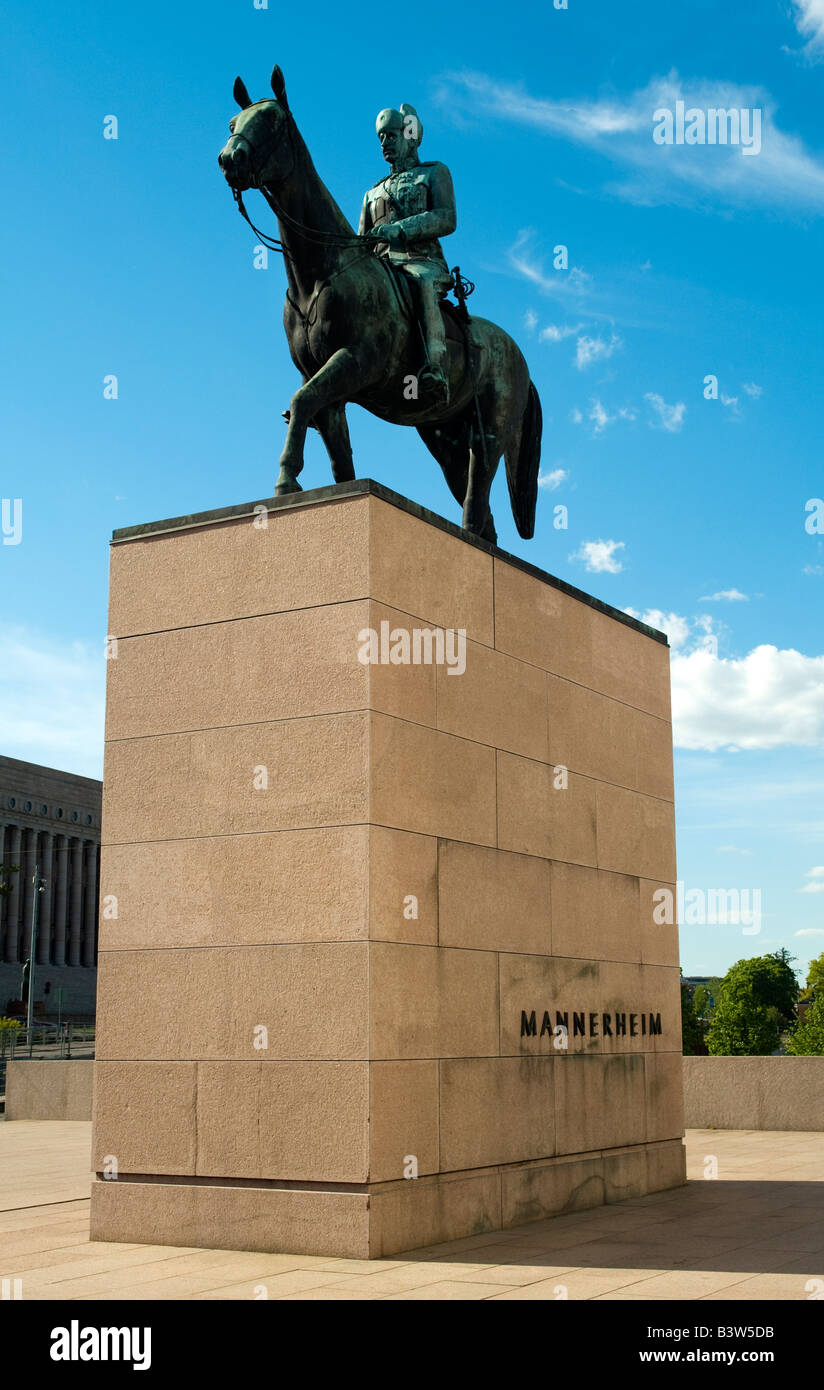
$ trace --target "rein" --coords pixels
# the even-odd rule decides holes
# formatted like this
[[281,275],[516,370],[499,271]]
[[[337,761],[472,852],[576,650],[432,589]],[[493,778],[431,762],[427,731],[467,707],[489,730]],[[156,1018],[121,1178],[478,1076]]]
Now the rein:
[[[282,208],[272,190],[261,182],[253,169],[254,185],[261,192],[278,218],[288,227],[316,245],[332,247],[362,246],[366,250],[373,250],[373,240],[351,233],[326,231],[309,227],[295,219]],[[239,211],[262,244],[291,259],[290,254],[280,239],[270,237],[255,226],[246,210],[240,190],[234,188],[232,192]],[[286,110],[286,130],[291,156],[291,167],[285,179],[294,172],[296,161],[293,133],[293,118],[290,111]]]
[[[373,240],[354,234],[327,232],[306,227],[288,214],[280,207],[271,191],[265,185],[257,184],[278,218],[309,240],[319,245],[340,247],[359,246],[361,250],[345,265],[341,265],[322,281],[317,284],[304,313],[287,288],[287,300],[301,320],[306,341],[310,354],[309,331],[320,295],[336,276],[349,267],[364,254],[372,254],[374,247]],[[240,190],[232,189],[233,195],[240,213],[263,245],[281,254],[294,263],[294,257],[280,239],[270,237],[255,226],[248,214]]]
[[[354,233],[337,232],[308,227],[292,216],[282,207],[272,190],[255,177],[254,185],[263,195],[278,219],[309,242],[325,247],[348,248],[359,248],[359,253],[346,265],[339,266],[325,279],[317,284],[304,312],[287,289],[287,300],[300,318],[310,354],[309,331],[320,295],[333,279],[362,255],[371,255],[376,249],[374,240]],[[255,225],[247,212],[241,190],[232,188],[233,196],[240,213],[262,245],[281,254],[294,265],[295,256],[280,239],[269,236]],[[296,161],[294,149],[291,113],[287,113],[287,130],[292,160],[290,175],[294,169]]]
[[[316,244],[324,246],[360,246],[365,251],[371,251],[375,243],[373,239],[360,236],[354,233],[327,232],[320,229],[311,228],[293,218],[280,206],[271,190],[264,185],[257,185],[277,217],[293,230]],[[242,192],[238,189],[232,189],[232,193],[239,211],[262,244],[289,257],[289,251],[279,239],[271,237],[256,226],[249,216],[243,201]]]
[[[287,213],[279,203],[274,193],[253,174],[254,186],[261,192],[278,219],[307,240],[319,246],[361,249],[346,265],[337,267],[327,278],[317,284],[304,312],[287,290],[287,300],[300,318],[310,355],[309,333],[320,295],[333,279],[361,256],[373,254],[376,250],[375,239],[352,233],[328,231],[308,227]],[[458,266],[453,269],[453,287],[458,303],[458,314],[465,346],[467,368],[470,378],[482,457],[486,468],[486,441],[483,430],[475,368],[472,356],[468,314],[464,300],[474,292],[474,283],[461,276]],[[279,238],[270,237],[255,225],[246,210],[241,190],[231,189],[238,210],[262,245],[281,254],[294,264],[294,256]],[[291,156],[290,176],[296,165],[292,113],[287,110],[287,133]],[[385,258],[378,258],[388,273],[402,314],[406,311],[395,278]],[[422,334],[418,315],[413,311],[412,317]]]
[[262,244],[275,251],[287,256],[288,254],[282,243],[278,239],[270,237],[259,229],[252,221],[245,207],[241,191],[237,189],[231,190],[239,212],[253,231],[255,235]]

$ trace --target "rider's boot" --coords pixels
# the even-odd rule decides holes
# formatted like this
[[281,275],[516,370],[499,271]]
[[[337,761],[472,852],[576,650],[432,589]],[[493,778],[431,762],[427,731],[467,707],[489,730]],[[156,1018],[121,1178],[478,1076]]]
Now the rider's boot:
[[434,404],[443,405],[448,405],[450,396],[449,382],[442,366],[430,361],[423,368],[419,374],[418,379],[419,396]]
[[450,392],[448,378],[445,370],[447,355],[447,347],[444,324],[439,305],[437,291],[432,283],[419,283],[424,333],[426,341],[427,361],[418,378],[419,393],[439,405],[448,405]]

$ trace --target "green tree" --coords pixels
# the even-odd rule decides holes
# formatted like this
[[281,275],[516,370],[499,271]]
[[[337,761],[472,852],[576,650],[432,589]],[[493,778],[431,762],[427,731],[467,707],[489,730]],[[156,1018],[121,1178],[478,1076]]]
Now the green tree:
[[802,999],[809,999],[815,994],[824,995],[824,952],[818,957],[812,960],[809,965],[806,985],[801,995]]
[[723,978],[707,1038],[709,1055],[768,1055],[778,1048],[782,1031],[794,1021],[799,988],[791,963],[793,957],[783,948],[777,952],[736,962]]
[[786,1051],[788,1055],[803,1056],[824,1056],[824,990],[819,992],[786,1040]]
[[7,896],[12,890],[12,884],[10,880],[10,875],[19,872],[19,865],[0,865],[0,897]]
[[720,996],[722,981],[722,977],[709,977],[706,987],[712,1002],[710,1003],[707,1016],[711,1018]]
[[700,1018],[704,1018],[708,1016],[709,1007],[710,993],[706,986],[702,985],[697,985],[693,994],[693,1003],[696,1016]]
[[682,973],[681,982],[682,1049],[683,1055],[687,1056],[700,1055],[703,1050],[704,1037],[703,1030],[695,1012],[693,997],[689,988],[684,981]]
[[783,947],[778,951],[757,959],[764,963],[763,1001],[767,1006],[777,1009],[780,1025],[785,1028],[795,1022],[799,990],[799,984],[791,963],[796,957],[792,956],[787,949]]

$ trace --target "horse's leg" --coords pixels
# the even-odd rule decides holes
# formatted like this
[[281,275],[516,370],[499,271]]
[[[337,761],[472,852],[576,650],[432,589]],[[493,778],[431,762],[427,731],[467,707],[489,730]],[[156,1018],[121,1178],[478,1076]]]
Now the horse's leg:
[[295,392],[290,404],[290,417],[284,449],[280,459],[280,472],[275,489],[275,496],[301,491],[296,479],[303,467],[303,454],[307,429],[312,418],[324,407],[338,403],[358,385],[361,374],[357,360],[350,349],[342,348],[335,352],[320,370]]
[[503,450],[496,435],[485,434],[483,452],[477,430],[473,435],[470,448],[467,487],[464,499],[462,525],[468,531],[494,543],[497,537],[489,505],[490,489]]
[[322,438],[330,459],[334,481],[338,483],[355,479],[355,474],[350,439],[344,403],[321,408],[316,414],[312,422],[317,428]]
[[[457,435],[447,435],[443,428],[431,425],[418,427],[418,433],[441,467],[450,490],[457,501],[464,507],[469,493],[469,481],[472,456],[469,445],[473,421],[465,422],[465,428]],[[492,543],[497,543],[497,536],[491,512],[488,507],[488,488],[486,518],[477,534]],[[488,456],[495,445],[495,440],[487,440]],[[465,529],[475,530],[464,520]]]
[[462,429],[456,434],[451,431],[448,435],[443,427],[428,425],[417,426],[418,434],[441,467],[449,489],[456,501],[462,506],[467,489],[469,453],[468,446],[468,427]]
[[480,533],[481,538],[493,544],[497,544],[497,532],[495,526],[491,509],[488,509],[486,523]]

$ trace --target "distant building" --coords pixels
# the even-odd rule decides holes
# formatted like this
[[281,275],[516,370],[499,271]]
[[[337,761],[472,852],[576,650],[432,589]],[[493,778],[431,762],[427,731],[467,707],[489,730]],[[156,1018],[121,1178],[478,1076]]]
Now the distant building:
[[45,885],[39,903],[34,998],[38,1014],[57,1015],[57,991],[62,990],[61,1008],[64,1015],[90,1015],[95,1013],[100,835],[102,782],[0,755],[0,852],[3,865],[19,865],[19,872],[9,875],[10,894],[0,897],[0,1014],[21,997],[21,972],[30,951],[34,870],[37,865]]
[[[690,995],[694,995],[695,991],[698,986],[708,987],[709,981],[715,977],[703,976],[696,976],[688,977],[684,976],[682,982],[689,991]],[[711,994],[710,999],[714,1001]]]

